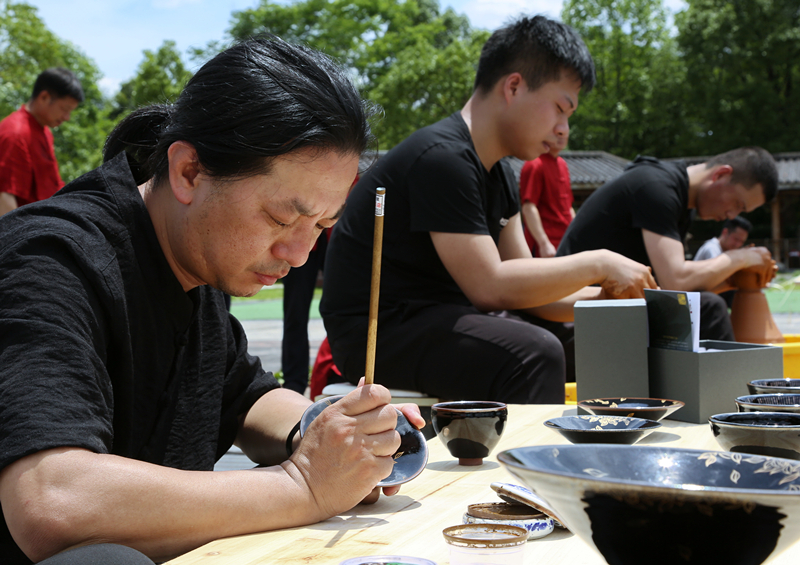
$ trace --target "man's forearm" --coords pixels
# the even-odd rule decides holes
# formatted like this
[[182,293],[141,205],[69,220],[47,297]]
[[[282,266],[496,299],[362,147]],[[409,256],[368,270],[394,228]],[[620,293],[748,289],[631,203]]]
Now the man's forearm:
[[313,523],[327,517],[320,514],[311,494],[283,466],[246,471],[213,472],[183,471],[110,455],[103,455],[75,449],[59,449],[39,453],[19,461],[4,470],[0,492],[4,513],[12,535],[23,550],[36,561],[71,547],[93,543],[109,542],[132,546],[157,561],[166,560],[217,538]]

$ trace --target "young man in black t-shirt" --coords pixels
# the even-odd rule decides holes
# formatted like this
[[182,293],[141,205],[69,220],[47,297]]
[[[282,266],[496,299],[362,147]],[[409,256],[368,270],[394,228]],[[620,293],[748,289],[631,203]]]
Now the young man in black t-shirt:
[[527,161],[536,158],[568,133],[568,119],[577,107],[580,90],[589,90],[595,81],[593,61],[574,29],[541,16],[522,19],[495,32],[483,47],[473,95],[461,111],[410,136],[381,159],[357,184],[331,239],[321,308],[336,365],[352,383],[364,373],[372,249],[375,187],[387,187],[376,367],[376,380],[390,387],[419,390],[440,398],[489,399],[518,403],[548,403],[564,401],[565,366],[563,349],[554,335],[520,318],[528,314],[559,320],[570,320],[575,299],[643,295],[643,288],[656,286],[647,268],[616,254],[600,250],[558,260],[533,258],[523,236],[518,190],[512,173],[501,159],[510,154]]
[[698,218],[720,221],[736,217],[740,212],[749,212],[771,200],[777,191],[777,168],[771,155],[761,148],[747,147],[733,150],[716,156],[703,163],[689,166],[683,161],[666,162],[650,157],[638,157],[622,175],[599,188],[584,203],[566,233],[557,251],[557,257],[597,249],[610,249],[641,263],[652,266],[660,287],[671,290],[701,291],[701,339],[733,340],[734,336],[725,301],[716,294],[733,288],[725,281],[739,269],[771,263],[771,254],[763,246],[728,251],[715,258],[701,261],[686,261],[683,244],[690,222],[690,212],[695,209]]

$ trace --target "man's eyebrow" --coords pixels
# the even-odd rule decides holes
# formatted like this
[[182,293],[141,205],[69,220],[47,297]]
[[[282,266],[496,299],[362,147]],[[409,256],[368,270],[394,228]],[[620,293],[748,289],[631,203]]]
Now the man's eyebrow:
[[570,96],[565,94],[566,95],[564,95],[567,101],[569,102],[571,110],[572,109],[576,108],[575,107],[574,101],[572,100]]
[[[291,205],[298,214],[302,216],[310,217],[314,215],[312,211],[301,201],[295,198],[291,201]],[[343,213],[346,204],[343,204],[339,210],[333,216],[329,218],[324,218],[330,220],[338,220]]]

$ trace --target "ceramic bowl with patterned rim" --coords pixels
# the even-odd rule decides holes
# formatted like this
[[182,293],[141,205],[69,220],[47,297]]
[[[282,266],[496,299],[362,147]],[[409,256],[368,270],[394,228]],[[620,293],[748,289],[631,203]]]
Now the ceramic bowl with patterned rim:
[[543,422],[546,426],[558,432],[572,443],[602,443],[633,444],[660,427],[660,423],[646,419],[615,416],[606,416],[585,415],[581,416],[568,416],[553,418]]
[[618,398],[600,398],[578,401],[578,407],[593,415],[625,416],[659,421],[676,411],[684,406],[684,402],[674,400],[649,398],[616,397]]
[[789,393],[787,394],[800,393],[800,379],[792,378],[784,378],[782,379],[758,379],[749,382],[747,386],[751,395],[762,394]]
[[778,393],[774,394],[759,394],[742,396],[735,399],[735,403],[739,412],[779,412],[800,413],[800,394],[791,394]]
[[547,501],[565,521],[567,527],[611,563],[622,565],[674,565],[678,563],[763,564],[800,539],[800,461],[735,453],[651,446],[583,445],[545,445],[512,449],[498,453],[498,459],[507,470]]

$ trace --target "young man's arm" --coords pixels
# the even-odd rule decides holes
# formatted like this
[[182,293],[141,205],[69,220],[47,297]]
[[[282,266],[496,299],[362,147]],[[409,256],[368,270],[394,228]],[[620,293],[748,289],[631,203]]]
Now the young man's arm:
[[450,274],[474,306],[484,311],[531,308],[550,304],[570,296],[587,286],[596,284],[601,285],[607,297],[643,297],[643,289],[656,287],[649,268],[607,250],[590,251],[553,259],[531,258],[523,239],[518,213],[501,232],[499,247],[489,235],[483,235],[431,232],[431,238],[439,256]]
[[526,202],[522,204],[522,214],[525,221],[524,225],[533,238],[537,245],[540,257],[546,258],[555,257],[556,249],[551,243],[543,227],[538,209],[532,202]]
[[[376,483],[390,472],[399,437],[395,431],[396,413],[385,387],[373,386],[360,388],[324,411],[314,422],[290,459],[276,466],[244,471],[217,472],[183,471],[121,457],[66,447],[36,453],[15,461],[0,472],[0,503],[13,538],[29,557],[37,561],[73,546],[112,541],[135,548],[157,561],[165,560],[221,537],[315,523],[351,508],[370,494]],[[251,413],[245,419],[245,427],[256,426],[282,446],[292,424],[298,420],[308,402],[290,401],[281,389],[274,389],[256,403],[258,413],[271,412],[269,420],[277,423],[276,413],[288,421],[274,425],[250,423]]]
[[764,247],[744,248],[725,252],[712,259],[696,261],[686,261],[683,244],[677,240],[643,229],[642,233],[646,250],[655,274],[661,287],[668,290],[700,291],[709,290],[726,290],[722,284],[735,272],[748,267],[766,265],[772,261],[770,252]]

